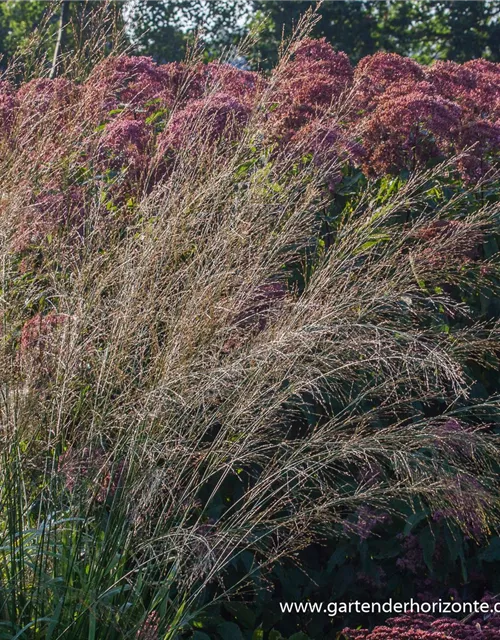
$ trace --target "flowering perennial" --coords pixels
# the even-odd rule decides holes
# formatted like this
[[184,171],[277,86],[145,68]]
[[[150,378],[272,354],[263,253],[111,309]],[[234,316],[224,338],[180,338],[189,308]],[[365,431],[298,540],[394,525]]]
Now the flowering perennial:
[[[414,169],[458,153],[457,169],[468,182],[480,179],[497,160],[500,149],[500,65],[480,60],[465,63],[439,62],[427,68],[395,54],[378,53],[362,59],[354,69],[345,54],[334,50],[325,40],[303,39],[296,44],[271,78],[221,63],[172,63],[159,65],[148,57],[109,57],[99,64],[81,86],[63,78],[33,80],[17,88],[5,81],[0,82],[0,143],[25,154],[33,169],[29,187],[18,184],[26,205],[14,217],[13,250],[23,254],[63,231],[77,238],[88,216],[82,195],[91,183],[100,196],[101,208],[98,213],[108,225],[126,218],[114,214],[119,206],[132,202],[142,190],[150,191],[170,170],[179,155],[199,157],[202,149],[241,142],[250,118],[260,137],[248,143],[269,147],[270,154],[286,151],[296,158],[310,158],[332,192],[338,187],[345,165],[358,166],[369,176]],[[465,222],[438,220],[419,230],[417,240],[429,243],[413,258],[416,270],[434,271],[476,260],[483,235]],[[22,349],[34,338],[35,329],[44,337],[57,318],[30,319],[23,330]],[[68,128],[75,143],[71,146],[61,144]],[[9,198],[1,201],[8,213]],[[99,224],[94,211],[93,224]]]
[[350,640],[401,640],[497,640],[500,633],[500,616],[485,616],[486,619],[476,617],[466,622],[447,617],[435,619],[431,616],[423,614],[416,615],[405,615],[387,620],[385,625],[375,627],[372,631],[364,630],[355,630],[345,629],[343,633]]
[[[324,171],[331,189],[341,179],[340,167],[346,164],[361,166],[365,173],[374,176],[425,166],[427,162],[458,155],[457,168],[467,181],[478,181],[496,162],[500,149],[500,65],[477,59],[466,63],[438,62],[428,68],[396,54],[379,53],[363,58],[354,69],[344,53],[337,52],[324,40],[305,39],[298,42],[271,78],[218,62],[207,64],[168,63],[160,66],[148,57],[109,57],[99,64],[81,86],[63,78],[33,80],[16,89],[6,81],[0,82],[0,140],[3,144],[24,146],[22,151],[36,157],[40,172],[48,172],[39,185],[41,190],[47,190],[47,181],[57,179],[61,192],[81,180],[82,174],[100,180],[104,171],[106,190],[123,203],[140,184],[149,190],[175,160],[176,154],[189,148],[197,155],[196,142],[212,145],[222,140],[231,143],[242,137],[251,113],[255,115],[264,145],[312,156],[316,166]],[[82,134],[69,159],[58,140],[71,125],[65,114],[80,113]],[[120,188],[109,186],[117,170],[120,174]],[[60,168],[69,162],[74,169],[70,174]],[[51,130],[54,136],[41,136]]]

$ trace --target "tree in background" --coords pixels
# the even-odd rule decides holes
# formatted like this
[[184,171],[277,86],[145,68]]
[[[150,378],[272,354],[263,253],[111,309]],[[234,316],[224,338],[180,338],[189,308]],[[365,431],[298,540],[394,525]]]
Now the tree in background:
[[436,3],[437,21],[443,20],[446,26],[443,42],[440,50],[441,56],[458,61],[481,57],[486,57],[494,61],[500,61],[500,2],[496,1],[484,2],[442,2]]
[[252,9],[250,0],[130,0],[125,9],[125,18],[128,26],[127,31],[137,53],[150,55],[160,62],[174,61],[183,59],[188,41],[195,33],[199,33],[203,40],[207,57],[216,57],[229,47],[235,44],[245,33],[245,17],[250,15]]
[[[421,62],[427,63],[434,59],[452,59],[460,62],[479,57],[484,57],[494,61],[500,60],[500,2],[496,0],[485,2],[465,1],[455,2],[451,0],[439,1],[419,0],[410,2],[350,0],[326,1],[318,9],[320,19],[314,28],[313,36],[324,37],[338,49],[346,52],[353,61],[379,50],[414,56]],[[282,0],[253,0],[254,20],[267,14],[265,44],[256,54],[267,66],[275,61],[282,34],[289,35],[302,13],[316,3],[310,1],[286,2]]]
[[[319,18],[312,35],[325,38],[338,50],[345,51],[353,62],[380,49],[414,57],[420,62],[428,63],[435,59],[451,59],[460,62],[479,57],[500,61],[500,0],[485,1],[421,0],[409,1],[379,0],[326,0],[318,9]],[[89,15],[101,9],[104,4],[112,8],[118,21],[124,20],[127,35],[136,54],[149,55],[159,62],[181,60],[186,52],[186,46],[195,33],[200,32],[208,59],[216,57],[238,42],[249,30],[259,26],[260,38],[250,55],[253,66],[271,67],[275,63],[282,35],[288,36],[304,11],[316,5],[315,0],[135,0],[97,1],[70,2],[68,20],[69,24],[92,24]],[[51,62],[57,37],[61,2],[6,0],[0,4],[0,54],[6,59],[12,56],[17,47],[26,43],[43,18],[49,20],[54,38],[47,45],[47,59]],[[67,35],[66,48],[71,49],[77,39],[87,39],[86,30],[82,28]]]
[[[111,43],[111,29],[116,33],[124,27],[122,17],[123,3],[115,0],[79,0],[74,2],[67,0],[6,0],[0,3],[0,67],[6,67],[6,62],[14,57],[17,52],[25,50],[35,57],[36,66],[43,66],[51,76],[57,75],[65,69],[64,61],[71,52],[78,51],[80,56],[87,56],[91,66],[93,56],[87,45],[93,41],[91,35],[98,24],[106,23],[113,26],[104,30]],[[35,47],[33,40],[38,30],[43,36]]]
[[[379,11],[378,6],[369,2],[349,1],[345,2],[331,2],[323,4],[319,9],[320,19],[314,28],[314,35],[323,36],[334,45],[336,49],[344,51],[355,59],[374,53],[377,48],[376,34],[377,22],[375,15]],[[283,34],[288,37],[302,14],[316,3],[308,1],[287,2],[270,0],[254,0],[253,5],[255,11],[253,21],[264,21],[264,30],[259,41],[259,48],[254,53],[258,61],[266,67],[273,65],[277,59],[278,47]]]
[[0,3],[0,55],[4,60],[12,57],[17,49],[27,43],[32,32],[42,21],[44,16],[49,8],[47,2],[40,1],[22,2],[14,0],[8,0],[5,2]]
[[67,34],[68,29],[67,29],[70,11],[70,4],[69,0],[62,0],[60,7],[60,12],[59,23],[56,42],[54,50],[50,77],[53,78],[57,73]]

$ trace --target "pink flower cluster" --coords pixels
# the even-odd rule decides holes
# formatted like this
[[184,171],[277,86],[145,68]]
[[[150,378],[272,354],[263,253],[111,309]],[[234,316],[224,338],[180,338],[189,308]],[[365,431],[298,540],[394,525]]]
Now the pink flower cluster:
[[52,374],[57,364],[57,359],[61,344],[61,333],[69,318],[68,314],[58,313],[53,311],[46,315],[38,313],[25,323],[21,331],[19,356],[21,363],[26,369],[30,369],[38,376]]
[[412,615],[404,615],[387,620],[385,625],[376,627],[371,631],[364,629],[355,630],[351,629],[344,629],[343,634],[349,640],[409,640],[497,640],[500,636],[500,617],[496,615],[481,617],[477,616],[470,620],[464,622],[449,617],[437,618],[423,614],[416,614]]
[[[466,180],[478,180],[500,158],[500,64],[477,60],[465,63],[441,62],[427,67],[395,54],[379,53],[363,58],[354,69],[345,54],[334,50],[325,40],[305,39],[295,44],[289,55],[269,77],[221,63],[197,64],[171,63],[159,66],[149,57],[111,57],[98,64],[85,82],[78,85],[64,78],[32,80],[16,90],[10,83],[0,81],[0,145],[23,156],[31,169],[30,182],[37,185],[36,196],[27,198],[26,213],[17,216],[20,226],[17,245],[21,251],[62,227],[71,217],[72,197],[61,202],[54,195],[84,188],[103,193],[104,210],[134,200],[142,189],[149,190],[167,174],[179,156],[201,157],[206,149],[224,148],[241,139],[252,121],[252,144],[271,145],[273,152],[288,154],[291,158],[310,156],[332,191],[342,178],[342,168],[346,165],[360,166],[368,176],[415,169],[427,163],[459,154],[456,166]],[[454,248],[452,254],[467,256],[471,253],[464,244]],[[447,231],[431,229],[442,242]]]
[[133,57],[121,56],[107,58],[96,66],[83,88],[83,98],[90,114],[98,120],[108,115],[110,111],[128,106],[133,109],[142,109],[147,102],[160,96],[166,88],[165,83],[165,76],[159,66],[149,57]]
[[458,165],[466,179],[478,179],[489,169],[489,158],[498,154],[500,147],[499,107],[500,103],[500,65],[480,60],[471,61],[462,65],[452,62],[439,62],[426,68],[411,60],[393,54],[377,53],[360,61],[356,68],[354,82],[357,110],[354,119],[359,125],[367,153],[366,172],[375,174],[406,168],[411,169],[434,158],[445,157],[454,153],[465,153]]
[[64,323],[67,319],[66,315],[52,312],[44,316],[40,313],[31,318],[24,326],[21,335],[21,354],[23,355],[34,348],[43,350],[47,343],[49,338],[52,334],[54,328]]
[[72,119],[74,106],[79,100],[81,87],[64,78],[49,79],[43,78],[38,78],[23,84],[16,93],[17,118],[20,126],[17,131],[19,141],[21,145],[32,145],[38,137],[44,137],[53,132],[62,132]]
[[210,91],[229,94],[241,102],[250,106],[261,91],[265,88],[266,82],[263,76],[257,73],[239,69],[230,64],[217,62],[212,62],[205,66],[201,65],[198,69],[199,76],[206,78],[206,84]]
[[21,107],[30,111],[32,116],[39,115],[55,108],[60,109],[70,104],[74,96],[78,89],[71,81],[63,78],[50,79],[44,78],[39,78],[30,81],[22,85],[17,92],[17,97]]
[[[500,148],[500,65],[479,60],[462,64],[440,62],[427,68],[410,59],[393,54],[379,53],[362,59],[353,71],[344,55],[336,53],[326,42],[305,40],[297,48],[295,57],[288,63],[278,79],[277,90],[272,94],[277,103],[270,117],[274,134],[282,141],[300,135],[301,129],[319,120],[323,128],[329,121],[342,128],[351,141],[362,146],[364,156],[354,155],[351,160],[362,164],[364,172],[373,176],[423,166],[430,160],[437,160],[461,153],[458,166],[465,180],[476,180],[486,173],[494,160],[498,159]],[[346,116],[339,117],[347,103]]]
[[132,191],[143,185],[146,179],[153,182],[165,175],[165,165],[172,161],[175,152],[190,149],[197,153],[196,145],[205,144],[210,145],[222,139],[233,140],[238,137],[245,125],[259,90],[264,86],[264,79],[257,73],[240,70],[228,64],[218,63],[187,65],[179,62],[157,65],[148,57],[131,58],[123,56],[105,60],[96,67],[82,90],[83,111],[92,122],[104,124],[101,140],[95,140],[95,135],[87,138],[88,146],[97,143],[97,159],[89,148],[88,154],[99,170],[126,170],[126,178],[121,181],[126,190]]
[[287,140],[303,126],[324,115],[351,85],[354,72],[346,54],[336,52],[324,39],[318,40],[304,39],[294,46],[291,59],[278,73],[269,97],[271,137]]
[[177,62],[158,65],[149,57],[109,57],[96,66],[84,86],[83,99],[92,115],[98,119],[108,117],[110,111],[126,108],[136,112],[149,114],[159,106],[169,108],[186,105],[190,100],[198,100],[211,93],[228,93],[234,98],[242,102],[251,102],[256,95],[258,88],[263,86],[264,80],[259,74],[238,69],[228,64],[219,63],[199,64],[192,66]]
[[136,636],[137,640],[158,640],[159,636],[159,629],[160,615],[155,611],[151,611],[148,615],[141,629],[137,632]]
[[322,168],[323,172],[328,176],[328,186],[332,191],[342,178],[341,168],[344,163],[353,162],[361,165],[365,155],[363,146],[352,139],[341,127],[316,119],[301,127],[297,133],[291,137],[291,145],[294,153],[304,156],[311,153],[315,165]]
[[480,257],[484,236],[482,230],[464,221],[456,220],[436,219],[415,231],[415,237],[424,241],[424,245],[419,246],[418,255],[415,256],[415,261],[419,267],[430,269],[439,273],[452,266],[459,266],[476,261]]
[[419,64],[409,58],[402,57],[396,54],[379,52],[361,59],[354,72],[354,81],[355,99],[357,107],[364,112],[373,112],[376,108],[378,98],[384,95],[386,91],[396,87],[424,81],[424,70]]
[[196,145],[211,144],[223,138],[230,139],[236,138],[248,119],[250,112],[249,107],[231,95],[224,93],[213,93],[202,99],[190,101],[184,108],[177,111],[172,115],[168,127],[158,138],[158,151],[161,157],[170,150],[176,151]]
[[365,172],[369,174],[378,174],[405,168],[413,169],[424,164],[431,158],[443,159],[451,148],[453,134],[460,120],[460,107],[436,93],[428,82],[419,82],[412,84],[403,84],[390,87],[377,99],[377,107],[361,121],[362,137],[367,156],[364,165]]
[[40,244],[49,234],[55,233],[63,226],[68,226],[74,231],[78,231],[78,226],[84,218],[84,193],[80,187],[72,186],[65,191],[54,188],[54,184],[48,183],[45,191],[33,197],[31,202],[27,203],[18,221],[14,245],[14,250],[23,251],[31,246]]
[[135,119],[127,115],[113,120],[107,124],[98,143],[98,155],[101,166],[113,169],[127,168],[131,175],[128,177],[136,176],[148,166],[148,149],[152,141],[152,128],[141,119]]

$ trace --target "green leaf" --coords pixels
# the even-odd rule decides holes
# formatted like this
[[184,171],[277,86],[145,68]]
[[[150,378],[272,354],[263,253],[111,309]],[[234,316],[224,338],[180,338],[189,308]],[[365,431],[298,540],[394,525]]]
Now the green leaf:
[[424,561],[427,567],[431,571],[433,571],[433,557],[435,549],[435,538],[432,531],[430,527],[427,527],[419,536],[419,543],[422,549]]
[[346,551],[345,547],[339,546],[335,551],[330,558],[327,565],[327,571],[330,573],[337,567],[341,566],[345,562],[347,558]]
[[464,550],[462,533],[457,527],[450,524],[445,530],[445,538],[449,555],[452,562],[454,562],[459,558],[461,567],[464,583],[468,581],[467,574],[468,574],[467,569]]
[[481,553],[481,559],[486,562],[493,562],[500,561],[500,537],[494,537],[491,541],[487,548]]
[[216,629],[218,634],[222,640],[244,640],[243,636],[240,629],[238,625],[232,622],[225,622],[219,625],[218,625]]
[[415,526],[424,520],[427,519],[429,514],[427,510],[423,510],[413,514],[408,517],[404,528],[403,533],[406,536],[412,531]]
[[372,234],[371,239],[363,243],[359,249],[355,251],[356,254],[361,251],[365,251],[381,243],[390,241],[390,236],[386,234],[381,233],[379,234]]
[[197,631],[194,632],[192,636],[192,640],[211,640],[210,637],[210,636],[203,632],[197,630]]
[[225,609],[233,616],[240,625],[248,629],[253,629],[255,626],[255,614],[249,607],[242,603],[238,602],[229,602],[224,604]]
[[65,602],[64,596],[59,599],[59,600],[57,605],[52,616],[52,619],[46,633],[46,640],[51,640],[52,637],[57,626],[60,621],[61,614],[62,608]]
[[105,592],[98,596],[97,601],[102,601],[106,602],[112,599],[116,595],[129,591],[132,589],[131,585],[125,584],[121,586]]

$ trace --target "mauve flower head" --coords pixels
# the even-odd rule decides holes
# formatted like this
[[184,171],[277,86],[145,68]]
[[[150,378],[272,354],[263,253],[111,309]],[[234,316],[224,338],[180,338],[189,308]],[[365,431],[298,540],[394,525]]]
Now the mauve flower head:
[[132,109],[139,109],[144,108],[145,103],[161,96],[165,84],[162,69],[150,57],[142,56],[133,57],[125,56],[114,57],[110,56],[96,66],[84,86],[84,100],[92,117],[99,119],[106,116],[112,110],[126,106]]
[[353,69],[346,54],[337,52],[324,39],[318,40],[305,39],[296,43],[292,51],[293,55],[280,72],[275,86],[269,97],[270,107],[269,125],[272,137],[288,140],[302,125],[326,112],[351,84],[353,75]]
[[354,80],[356,100],[358,107],[363,110],[371,111],[376,105],[376,97],[384,93],[388,88],[415,83],[424,79],[424,71],[421,65],[411,59],[392,53],[379,52],[373,55],[367,56],[359,61],[354,72]]
[[[290,84],[286,84],[285,87],[296,86],[300,91],[300,80],[305,80],[308,74],[315,76],[329,76],[331,82],[330,86],[331,94],[327,96],[322,95],[317,97],[322,101],[330,102],[332,97],[338,95],[351,84],[354,72],[348,57],[344,52],[336,52],[330,44],[326,42],[325,38],[317,39],[305,38],[294,45],[292,49],[292,59],[287,64],[282,73],[284,77]],[[299,82],[295,83],[296,78]]]
[[[79,87],[70,81],[64,78],[57,78],[53,79],[43,78],[38,78],[21,85],[17,93],[17,97],[24,120],[29,124],[38,122],[42,117],[49,113],[60,119],[65,110],[79,97]],[[59,126],[62,124],[59,119]]]
[[9,81],[1,80],[0,81],[0,95],[10,95],[14,94],[15,90],[13,86]]
[[73,186],[64,189],[54,188],[49,184],[45,188],[43,192],[33,198],[32,202],[26,206],[21,215],[14,238],[13,247],[15,251],[24,251],[32,245],[37,245],[43,242],[48,235],[57,232],[63,225],[69,225],[76,229],[83,219],[84,211],[84,197],[82,188]]
[[152,139],[151,127],[142,120],[134,119],[130,117],[122,117],[108,123],[98,144],[99,156],[106,166],[114,168],[128,167],[134,171],[139,172],[146,169],[149,157],[147,151]]
[[327,43],[325,38],[317,39],[305,38],[293,45],[292,50],[292,60],[288,63],[284,72],[285,76],[291,78],[294,72],[304,73],[308,71],[314,71],[317,73],[331,75],[335,81],[339,83],[338,88],[346,88],[352,80],[354,71],[347,55],[343,52],[336,52],[331,45]]
[[400,558],[397,558],[396,565],[400,570],[407,571],[417,576],[422,575],[425,571],[425,563],[421,546],[418,537],[412,533],[402,538],[402,542],[403,552]]
[[20,350],[22,355],[26,355],[33,349],[43,348],[46,338],[52,334],[54,328],[63,325],[68,319],[67,314],[63,314],[51,312],[45,316],[40,313],[37,314],[25,323],[21,332]]
[[121,151],[125,149],[130,145],[136,148],[141,152],[145,151],[150,136],[150,132],[143,121],[130,118],[120,118],[122,119],[114,120],[107,124],[104,130],[102,141],[105,146],[116,151]]
[[241,102],[247,104],[252,104],[259,93],[265,86],[266,83],[263,77],[258,73],[239,69],[233,65],[226,63],[212,62],[206,65],[206,69],[208,90],[230,94],[236,98]]
[[462,67],[475,74],[476,82],[476,86],[472,93],[472,98],[478,104],[473,110],[478,113],[483,117],[488,117],[492,119],[500,118],[500,63],[496,63],[481,59],[476,59],[464,63]]
[[202,98],[205,91],[206,85],[205,73],[203,71],[204,65],[189,66],[181,62],[172,62],[158,66],[161,75],[162,89],[160,96],[164,104],[169,107],[175,104],[183,106],[187,101]]
[[138,631],[136,636],[137,640],[159,640],[159,625],[160,619],[159,614],[155,611],[151,611],[148,615],[141,629]]
[[500,130],[497,120],[500,116],[500,65],[483,60],[474,60],[462,65],[452,62],[439,62],[431,66],[426,73],[427,78],[441,95],[456,102],[462,109],[462,117],[454,139],[454,147],[460,152],[469,147],[474,147],[459,159],[458,166],[463,178],[468,182],[479,180],[489,169],[491,156],[500,150]]
[[311,154],[315,165],[325,171],[331,189],[342,179],[340,167],[347,162],[358,166],[364,157],[364,148],[358,143],[349,137],[341,127],[320,120],[304,125],[291,139],[291,147],[294,153],[301,155]]
[[411,80],[417,81],[423,79],[424,75],[424,71],[423,67],[412,59],[394,53],[378,52],[372,55],[366,56],[359,61],[355,70],[355,78],[367,76],[376,84],[378,88],[385,88],[390,85]]
[[161,158],[169,150],[177,151],[201,143],[213,144],[222,139],[227,140],[234,140],[242,132],[250,114],[250,109],[231,95],[224,93],[216,93],[208,95],[204,99],[190,101],[184,108],[177,111],[171,117],[166,129],[158,137],[158,154]]
[[435,618],[431,615],[414,613],[408,613],[388,619],[384,625],[375,627],[372,631],[365,629],[344,629],[343,633],[348,640],[476,640],[499,640],[499,626],[500,618],[497,614],[484,617],[480,614],[466,620],[459,620],[448,617]]
[[478,58],[467,61],[463,64],[464,68],[473,70],[478,73],[490,76],[492,82],[500,84],[500,63],[496,62],[492,62],[482,58]]
[[404,168],[411,169],[426,163],[429,159],[442,157],[449,151],[454,134],[460,122],[461,110],[458,105],[437,95],[432,95],[427,82],[407,86],[399,86],[385,92],[379,100],[376,108],[361,124],[362,137],[367,154],[367,160],[364,165],[366,172],[376,174],[398,171]]
[[432,85],[439,94],[448,99],[455,101],[467,109],[474,105],[473,100],[473,93],[477,86],[477,73],[464,65],[451,61],[437,61],[425,70],[425,77]]
[[455,138],[455,145],[458,151],[464,151],[458,162],[458,166],[464,180],[473,182],[478,180],[488,172],[491,166],[490,161],[500,154],[500,122],[489,122],[483,119],[469,120],[460,127]]
[[59,313],[53,311],[46,315],[38,313],[25,323],[21,331],[19,356],[23,366],[34,371],[35,375],[48,375],[52,373],[55,366],[55,362],[61,348],[65,325],[69,322],[70,318],[67,314]]

